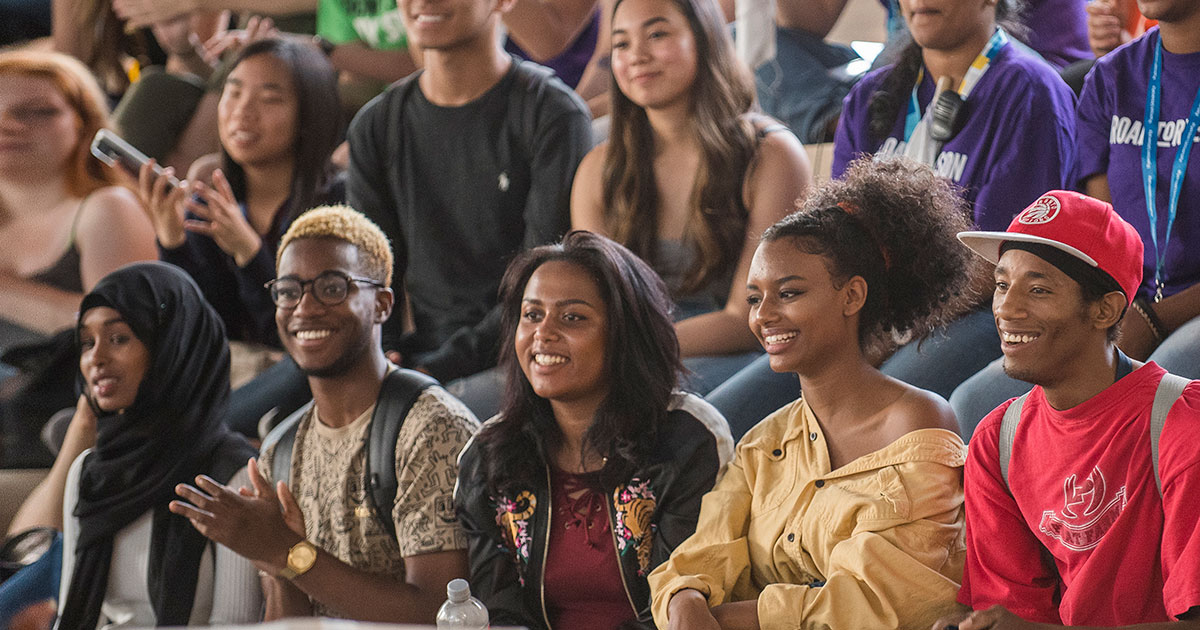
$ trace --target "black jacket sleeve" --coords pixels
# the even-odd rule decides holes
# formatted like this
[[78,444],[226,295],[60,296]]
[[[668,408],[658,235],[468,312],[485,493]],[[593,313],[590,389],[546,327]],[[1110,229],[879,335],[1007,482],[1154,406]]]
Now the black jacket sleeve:
[[486,487],[480,449],[477,440],[472,440],[464,449],[459,462],[459,475],[454,497],[457,515],[468,537],[469,545],[470,580],[472,593],[487,606],[491,625],[525,626],[533,630],[544,628],[540,613],[530,610],[521,581],[515,557],[506,544],[496,517],[496,509]]

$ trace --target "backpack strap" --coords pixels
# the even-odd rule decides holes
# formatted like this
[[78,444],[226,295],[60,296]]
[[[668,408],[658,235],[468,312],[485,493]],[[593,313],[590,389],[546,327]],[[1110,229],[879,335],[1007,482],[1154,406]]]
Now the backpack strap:
[[393,369],[385,376],[368,431],[365,469],[367,476],[368,496],[376,516],[382,526],[395,538],[396,533],[391,514],[398,488],[395,466],[397,440],[404,421],[414,403],[424,390],[440,383],[431,377],[417,371],[406,369]]
[[266,451],[270,446],[275,445],[271,463],[271,477],[274,482],[283,481],[291,487],[291,465],[293,448],[298,429],[299,422],[312,408],[314,402],[311,401],[298,409],[273,428],[263,440],[260,452]]
[[1159,471],[1159,441],[1168,413],[1176,401],[1181,397],[1184,390],[1190,381],[1185,378],[1173,374],[1165,373],[1158,386],[1153,401],[1150,420],[1150,434],[1152,454],[1152,461],[1156,484],[1161,498],[1162,492],[1162,483]]
[[1001,421],[999,436],[999,461],[1001,474],[1007,488],[1009,485],[1009,465],[1011,459],[1016,430],[1021,418],[1024,403],[1030,394],[1026,393],[1013,401],[1006,410]]

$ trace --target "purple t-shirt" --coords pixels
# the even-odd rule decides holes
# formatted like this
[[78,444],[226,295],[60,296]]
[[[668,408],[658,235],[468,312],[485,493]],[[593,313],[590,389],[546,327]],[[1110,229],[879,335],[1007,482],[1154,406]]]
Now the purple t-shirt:
[[[1050,66],[1010,45],[1003,49],[971,92],[964,108],[965,121],[959,133],[944,145],[933,169],[963,189],[962,194],[973,207],[974,219],[981,230],[1005,230],[1013,217],[1046,191],[1063,188],[1068,181],[1073,158],[1074,136],[1074,94]],[[870,136],[868,104],[892,68],[888,65],[865,76],[847,95],[836,135],[832,171],[834,178],[840,177],[851,160],[863,154],[902,155],[907,97],[889,137],[881,143]],[[922,113],[936,91],[934,81],[926,72],[917,94]]]
[[[600,12],[598,8],[589,19],[587,24],[566,49],[554,57],[537,63],[552,69],[559,78],[570,87],[574,89],[578,84],[584,72],[594,53],[599,33]],[[505,49],[509,52],[527,60],[533,61],[523,49],[511,38],[506,38]]]
[[1088,41],[1085,6],[1089,0],[1031,0],[1021,20],[1029,29],[1029,45],[1049,62],[1057,67],[1064,67],[1076,61],[1093,58]]
[[[1088,176],[1106,173],[1114,207],[1119,214],[1138,230],[1145,246],[1143,281],[1139,294],[1148,297],[1154,290],[1155,254],[1146,207],[1141,164],[1142,131],[1149,74],[1160,35],[1155,26],[1139,38],[1115,50],[1098,61],[1086,80],[1077,110],[1078,146],[1076,157],[1075,181],[1081,189]],[[1200,53],[1176,55],[1164,49],[1157,165],[1158,176],[1157,197],[1159,245],[1163,246],[1167,221],[1169,181],[1190,108],[1200,86]],[[1196,138],[1181,191],[1177,214],[1170,241],[1166,246],[1163,294],[1172,295],[1200,281],[1200,138]]]

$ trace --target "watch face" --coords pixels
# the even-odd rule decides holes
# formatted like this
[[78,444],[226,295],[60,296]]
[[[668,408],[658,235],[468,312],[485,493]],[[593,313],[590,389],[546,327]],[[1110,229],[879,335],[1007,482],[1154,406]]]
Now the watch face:
[[308,570],[316,560],[316,549],[311,543],[305,544],[301,543],[292,548],[289,554],[288,562],[289,566],[298,572],[302,572]]

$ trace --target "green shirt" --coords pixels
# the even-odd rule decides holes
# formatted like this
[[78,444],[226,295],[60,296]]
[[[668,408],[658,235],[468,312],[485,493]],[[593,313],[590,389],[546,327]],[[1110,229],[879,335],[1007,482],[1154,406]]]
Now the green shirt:
[[401,12],[397,7],[395,0],[319,0],[317,12],[317,34],[335,44],[342,44],[358,41],[363,42],[368,48],[380,50],[407,49],[407,39]]

